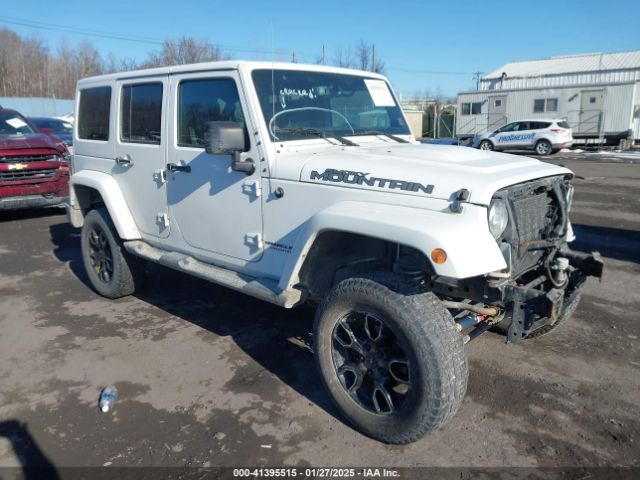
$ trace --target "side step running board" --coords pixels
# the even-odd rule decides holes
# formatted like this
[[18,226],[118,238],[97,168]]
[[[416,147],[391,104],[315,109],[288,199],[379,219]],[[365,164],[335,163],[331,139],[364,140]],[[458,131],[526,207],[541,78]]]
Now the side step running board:
[[303,301],[303,294],[301,290],[293,289],[285,291],[278,289],[276,282],[266,279],[259,279],[246,275],[239,274],[235,272],[200,261],[192,257],[176,252],[171,252],[154,247],[140,240],[124,241],[124,248],[132,254],[155,262],[176,270],[184,272],[257,298],[286,308],[291,308]]

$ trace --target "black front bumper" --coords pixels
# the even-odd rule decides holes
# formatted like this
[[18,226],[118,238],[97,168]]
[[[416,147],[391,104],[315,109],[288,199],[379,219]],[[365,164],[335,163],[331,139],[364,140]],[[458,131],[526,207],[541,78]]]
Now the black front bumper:
[[587,254],[573,251],[565,247],[558,255],[568,259],[572,269],[567,284],[562,288],[553,288],[545,290],[538,287],[544,283],[544,274],[524,285],[511,284],[502,286],[500,290],[502,303],[505,309],[505,316],[512,318],[507,335],[507,341],[514,342],[521,340],[540,328],[549,325],[553,325],[562,318],[566,308],[575,302],[588,276],[602,278],[604,265],[598,252]]

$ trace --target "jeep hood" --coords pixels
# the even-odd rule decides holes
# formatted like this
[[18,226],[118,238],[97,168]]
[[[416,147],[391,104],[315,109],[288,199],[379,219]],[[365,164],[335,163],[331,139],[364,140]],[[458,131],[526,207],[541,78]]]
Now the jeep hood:
[[278,157],[277,177],[332,186],[374,190],[382,192],[415,195],[452,201],[457,190],[466,189],[470,192],[469,203],[488,205],[496,191],[507,186],[538,178],[559,175],[574,175],[568,169],[539,161],[529,157],[479,150],[466,147],[420,144],[391,144],[386,142],[354,147],[325,147],[320,151],[315,147],[313,153],[307,148],[285,150]]

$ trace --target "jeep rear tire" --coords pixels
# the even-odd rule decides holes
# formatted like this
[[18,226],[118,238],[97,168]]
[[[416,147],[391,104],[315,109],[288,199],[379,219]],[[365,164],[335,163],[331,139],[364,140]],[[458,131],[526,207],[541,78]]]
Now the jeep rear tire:
[[464,398],[468,376],[467,358],[462,337],[456,330],[453,318],[433,293],[427,292],[413,280],[394,274],[376,274],[371,276],[345,279],[333,288],[317,310],[314,326],[314,349],[316,361],[326,388],[340,412],[359,430],[369,436],[387,443],[402,444],[414,441],[444,424],[455,414]]
[[143,260],[128,253],[123,249],[121,240],[106,209],[101,208],[89,211],[84,220],[81,233],[81,246],[83,262],[91,284],[98,293],[105,297],[113,299],[118,298],[132,294],[143,285],[145,274],[145,265]]

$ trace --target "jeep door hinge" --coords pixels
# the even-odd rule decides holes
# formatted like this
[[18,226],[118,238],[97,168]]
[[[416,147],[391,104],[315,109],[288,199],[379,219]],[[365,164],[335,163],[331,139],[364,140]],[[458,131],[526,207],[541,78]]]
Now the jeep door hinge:
[[163,169],[158,169],[154,171],[153,176],[154,181],[161,185],[165,183],[167,179],[166,175],[166,171]]
[[262,190],[261,185],[259,180],[255,180],[253,181],[249,181],[244,183],[242,187],[243,193],[248,194],[252,194],[257,198],[262,195]]
[[263,241],[262,236],[260,233],[254,232],[250,232],[245,234],[245,244],[252,246],[259,249],[263,248]]
[[161,212],[157,214],[156,219],[157,224],[161,226],[163,228],[165,228],[169,227],[170,223],[168,215],[165,213]]

